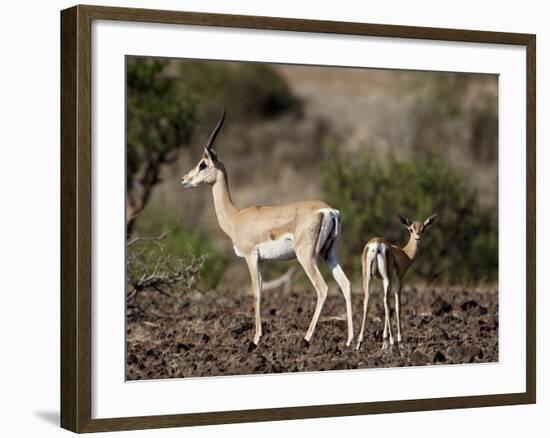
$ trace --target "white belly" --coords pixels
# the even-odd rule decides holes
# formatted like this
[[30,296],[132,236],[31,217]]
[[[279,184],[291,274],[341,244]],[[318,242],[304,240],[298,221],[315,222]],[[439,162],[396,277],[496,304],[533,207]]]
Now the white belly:
[[257,245],[256,248],[260,260],[286,260],[296,258],[293,241],[293,235],[287,234],[276,240],[264,242]]

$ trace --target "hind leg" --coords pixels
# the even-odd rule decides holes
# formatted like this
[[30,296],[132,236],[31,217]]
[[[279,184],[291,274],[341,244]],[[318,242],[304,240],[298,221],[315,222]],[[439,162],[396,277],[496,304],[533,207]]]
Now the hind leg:
[[353,339],[353,325],[352,318],[351,295],[351,285],[349,280],[343,271],[340,265],[339,266],[337,255],[335,250],[332,249],[327,259],[327,263],[331,271],[334,278],[340,287],[346,303],[346,308],[348,331],[348,336],[346,346],[350,346]]
[[306,341],[310,342],[314,332],[324,303],[328,292],[328,287],[321,274],[316,263],[315,257],[302,253],[298,253],[297,258],[315,288],[317,295],[317,300],[315,310],[305,337]]
[[364,299],[363,306],[363,314],[361,327],[357,345],[356,349],[359,350],[359,349],[364,338],[364,333],[365,329],[368,306],[369,296],[369,291],[370,283],[372,278],[372,274],[371,269],[372,261],[375,256],[371,251],[368,251],[365,258],[365,255],[362,260],[363,276]]
[[390,345],[394,345],[394,340],[390,318],[390,311],[388,298],[389,286],[389,280],[383,278],[384,298],[385,322],[384,326],[383,337],[383,344],[382,348],[386,349],[388,345],[387,342],[388,336],[389,334],[389,339]]
[[384,301],[385,319],[383,337],[383,349],[387,348],[387,343],[388,335],[389,333],[389,339],[390,345],[394,345],[394,340],[392,330],[390,318],[390,310],[389,306],[388,295],[390,287],[390,279],[388,275],[386,262],[385,255],[385,250],[383,253],[378,255],[377,259],[378,265],[378,270],[382,278],[383,283],[384,295]]
[[317,247],[320,234],[323,234],[323,224],[324,214],[317,212],[313,218],[308,212],[298,216],[296,228],[294,246],[297,258],[314,287],[317,294],[317,300],[313,316],[304,339],[309,342],[312,337],[324,303],[328,292],[328,287],[321,274],[317,265]]
[[300,235],[299,239],[296,243],[296,256],[298,260],[315,289],[317,294],[317,300],[315,309],[307,332],[305,336],[305,341],[310,342],[314,332],[324,303],[328,292],[328,287],[321,274],[317,265],[317,259],[315,251],[315,246],[316,242],[311,230],[304,230],[307,231]]
[[396,313],[397,333],[397,343],[402,343],[401,326],[401,313],[400,315],[401,299],[400,301],[401,295],[402,281],[398,278],[396,278],[394,284],[395,306]]

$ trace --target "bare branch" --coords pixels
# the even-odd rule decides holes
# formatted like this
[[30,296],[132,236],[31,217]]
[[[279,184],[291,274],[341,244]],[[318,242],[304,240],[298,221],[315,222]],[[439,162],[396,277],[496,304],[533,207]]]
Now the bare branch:
[[156,237],[145,237],[137,236],[127,241],[126,246],[129,246],[137,242],[145,241],[150,242],[158,243],[165,239],[169,233],[166,231]]
[[291,266],[285,273],[276,279],[265,282],[263,284],[262,290],[266,291],[269,290],[284,286],[287,293],[290,289],[292,279],[296,272],[296,266]]
[[205,257],[194,258],[190,260],[184,260],[170,256],[160,255],[152,269],[146,262],[138,266],[134,266],[141,274],[128,279],[132,290],[128,295],[128,299],[132,298],[139,292],[143,290],[153,290],[166,295],[171,296],[168,292],[170,286],[182,283],[188,288],[197,282],[201,270],[204,262]]
[[[181,257],[171,254],[165,254],[162,241],[167,237],[168,231],[156,237],[136,237],[127,241],[127,291],[126,300],[128,309],[138,309],[140,313],[145,313],[145,309],[138,306],[140,292],[146,291],[163,295],[169,297],[176,303],[178,298],[188,291],[196,290],[200,279],[200,275],[208,255]],[[137,246],[132,244],[143,241],[144,245]],[[155,247],[150,245],[158,245],[159,248]]]

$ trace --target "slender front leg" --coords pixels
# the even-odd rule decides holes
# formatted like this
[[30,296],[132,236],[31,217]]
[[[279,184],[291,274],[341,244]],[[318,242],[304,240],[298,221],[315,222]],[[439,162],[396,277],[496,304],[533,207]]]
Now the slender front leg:
[[389,280],[385,279],[383,280],[384,294],[384,298],[385,320],[385,325],[383,335],[383,349],[387,348],[387,339],[389,334],[390,345],[394,345],[394,340],[392,330],[390,318],[390,311],[388,299],[389,285]]
[[400,300],[402,283],[400,279],[398,278],[397,277],[395,284],[395,301],[396,311],[397,333],[397,343],[401,343],[402,339],[401,332],[401,328],[400,305]]
[[388,295],[390,283],[390,280],[388,275],[386,261],[384,255],[379,255],[377,260],[378,262],[378,268],[383,280],[384,298],[385,321],[384,325],[383,340],[383,349],[387,348],[387,338],[389,333],[390,344],[393,345],[394,341],[391,324],[390,317],[390,312],[388,299]]
[[260,303],[262,288],[262,278],[261,271],[257,254],[253,252],[252,256],[246,257],[246,259],[250,274],[252,286],[252,290],[254,299],[255,323],[255,327],[254,344],[258,345],[260,338],[262,335],[262,329],[261,318]]

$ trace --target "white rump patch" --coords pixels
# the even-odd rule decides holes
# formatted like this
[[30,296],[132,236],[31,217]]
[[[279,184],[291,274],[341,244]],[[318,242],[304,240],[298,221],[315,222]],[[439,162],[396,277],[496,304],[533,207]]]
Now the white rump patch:
[[319,255],[322,249],[327,241],[332,238],[337,238],[339,231],[340,223],[339,214],[340,214],[338,210],[330,208],[324,208],[317,211],[323,214],[323,217],[319,234],[316,247],[316,254]]
[[283,235],[278,239],[260,243],[256,247],[258,254],[260,260],[287,260],[295,258],[294,241],[294,236],[289,233]]
[[378,261],[379,257],[382,257],[382,254],[385,253],[385,246],[379,242],[374,242],[368,245],[367,259],[366,263],[367,263],[368,270],[371,278],[375,276],[378,272],[378,268],[379,264]]

